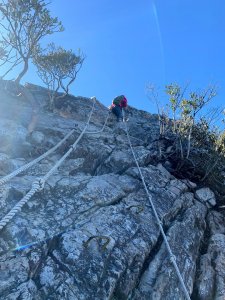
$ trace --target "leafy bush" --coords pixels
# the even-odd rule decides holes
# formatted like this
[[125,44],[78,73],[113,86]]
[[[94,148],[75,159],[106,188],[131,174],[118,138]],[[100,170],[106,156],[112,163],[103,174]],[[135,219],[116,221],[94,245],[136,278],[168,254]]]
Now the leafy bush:
[[210,87],[201,92],[188,92],[187,86],[183,89],[177,84],[166,85],[166,94],[170,97],[165,109],[160,108],[158,96],[154,90],[148,89],[150,93],[150,99],[156,103],[159,116],[160,133],[165,137],[169,138],[172,143],[171,151],[164,155],[163,159],[171,161],[174,167],[174,174],[179,177],[188,178],[195,181],[206,183],[223,196],[225,201],[225,194],[224,189],[225,179],[222,174],[225,170],[225,139],[224,120],[215,126],[224,115],[224,109],[216,109],[206,112],[206,106],[216,95],[216,91],[215,87]]

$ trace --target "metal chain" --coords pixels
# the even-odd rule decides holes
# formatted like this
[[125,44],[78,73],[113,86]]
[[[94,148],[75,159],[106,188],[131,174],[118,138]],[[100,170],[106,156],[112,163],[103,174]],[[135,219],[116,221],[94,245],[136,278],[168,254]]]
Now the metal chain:
[[7,223],[14,217],[16,213],[20,211],[23,206],[36,192],[41,191],[44,187],[45,183],[47,180],[62,163],[68,156],[76,147],[76,146],[84,134],[88,126],[93,112],[96,99],[94,96],[93,98],[90,98],[94,101],[93,102],[92,108],[87,122],[83,130],[77,139],[67,152],[63,156],[47,174],[41,178],[33,182],[31,190],[20,200],[0,222],[0,230],[4,228]]
[[130,138],[126,122],[124,122],[126,131],[126,133],[131,150],[136,164],[141,178],[143,184],[147,195],[151,206],[158,224],[160,231],[162,235],[168,252],[170,256],[171,262],[172,262],[175,269],[180,282],[184,292],[185,296],[187,300],[191,300],[188,291],[186,287],[183,279],[181,275],[180,271],[176,262],[176,258],[172,252],[171,248],[168,241],[162,226],[162,223],[155,208],[154,204],[152,200],[152,197],[149,192],[143,175],[141,170],[136,156],[133,149]]

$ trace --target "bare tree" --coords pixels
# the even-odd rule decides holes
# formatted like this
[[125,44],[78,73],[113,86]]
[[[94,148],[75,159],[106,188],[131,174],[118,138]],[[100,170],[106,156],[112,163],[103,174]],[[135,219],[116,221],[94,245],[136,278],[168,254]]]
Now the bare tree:
[[9,1],[2,0],[0,4],[0,15],[1,13],[0,30],[1,35],[0,44],[1,51],[0,60],[2,61],[2,65],[6,64],[10,66],[7,71],[2,76],[3,79],[13,68],[22,63],[23,65],[22,69],[15,81],[19,84],[22,77],[26,74],[29,65],[29,61],[35,54],[38,44],[43,37],[63,30],[61,22],[59,22],[57,17],[52,18],[48,9],[46,8],[49,3],[47,3],[43,0],[7,0]]
[[152,84],[148,84],[146,87],[146,93],[149,100],[155,105],[157,109],[158,121],[160,133],[160,135],[164,135],[167,129],[169,119],[168,117],[168,113],[165,109],[161,104],[159,98],[159,94],[157,88]]

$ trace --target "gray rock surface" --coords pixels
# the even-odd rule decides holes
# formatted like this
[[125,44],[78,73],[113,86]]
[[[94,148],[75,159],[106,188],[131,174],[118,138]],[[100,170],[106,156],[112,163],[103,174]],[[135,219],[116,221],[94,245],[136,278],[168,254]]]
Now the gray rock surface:
[[16,152],[21,152],[25,146],[27,133],[27,129],[23,126],[10,119],[5,119],[1,118],[0,121],[0,138],[1,142],[0,147],[0,151],[11,154],[15,155]]
[[220,300],[224,299],[225,291],[225,235],[219,233],[212,236],[209,242],[207,253],[201,257],[200,272],[198,280],[197,289],[197,293],[198,299],[205,300],[215,299],[216,300]]
[[207,187],[203,188],[202,188],[196,191],[196,198],[203,203],[204,203],[209,207],[215,206],[216,205],[216,201],[215,194]]
[[3,153],[0,153],[0,175],[5,175],[9,173],[13,170],[13,164],[10,159],[10,158],[7,154]]
[[43,143],[45,139],[45,135],[41,132],[37,131],[33,131],[31,135],[32,141],[34,144],[38,144],[39,145]]
[[[43,190],[34,195],[22,209],[0,232],[0,299],[77,299],[81,300],[160,299],[164,300],[185,299],[183,291],[167,251],[147,195],[144,189],[123,128],[115,128],[115,118],[111,116],[103,133],[84,135],[77,147],[66,160],[48,180]],[[175,178],[157,159],[159,152],[156,140],[159,134],[157,116],[129,107],[129,122],[127,123],[133,146],[149,191],[188,291],[194,299],[222,299],[225,292],[224,273],[224,214],[211,210],[213,195],[206,188],[200,189],[192,182]],[[27,85],[39,105],[38,116],[31,135],[27,133],[31,121],[31,104],[28,99],[17,97],[4,88],[0,94],[0,110],[1,124],[0,128],[7,138],[0,150],[0,175],[3,176],[40,155],[56,144],[74,127],[76,131],[61,147],[48,157],[0,187],[0,218],[4,217],[17,202],[29,191],[34,180],[45,175],[69,148],[84,127],[93,102],[89,98],[68,96],[63,103],[59,102],[54,113],[46,112],[47,96],[46,90],[34,85]],[[88,131],[100,131],[108,112],[101,103],[97,102]],[[17,111],[18,117],[15,122],[14,111]],[[210,209],[204,202],[211,203]]]

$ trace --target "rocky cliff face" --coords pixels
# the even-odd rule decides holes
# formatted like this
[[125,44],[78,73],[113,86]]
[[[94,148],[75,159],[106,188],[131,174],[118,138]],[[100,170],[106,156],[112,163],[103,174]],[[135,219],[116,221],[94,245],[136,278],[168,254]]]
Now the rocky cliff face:
[[[0,299],[91,299],[115,299],[185,299],[184,293],[166,248],[131,152],[123,125],[118,127],[112,114],[103,132],[85,134],[74,151],[48,180],[43,190],[35,194],[0,232]],[[192,299],[225,299],[225,216],[223,212],[214,210],[216,199],[213,192],[206,187],[200,187],[188,180],[178,180],[166,168],[170,163],[159,161],[159,132],[157,116],[130,107],[128,126],[131,141],[149,191],[188,291]],[[13,89],[2,84],[0,98],[0,173],[2,177],[37,157],[55,145],[74,127],[74,132],[59,149],[37,164],[0,187],[0,214],[1,220],[19,200],[29,191],[34,180],[45,175],[75,141],[84,127],[92,106],[92,101],[88,98],[70,96],[58,102],[56,111],[52,113],[46,111],[47,91],[31,84],[26,88],[33,99],[15,96]],[[107,116],[107,109],[97,101],[91,120],[88,132],[100,131]]]

